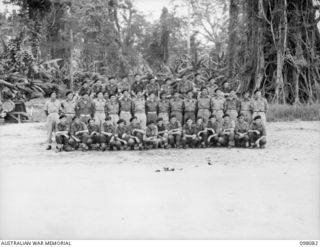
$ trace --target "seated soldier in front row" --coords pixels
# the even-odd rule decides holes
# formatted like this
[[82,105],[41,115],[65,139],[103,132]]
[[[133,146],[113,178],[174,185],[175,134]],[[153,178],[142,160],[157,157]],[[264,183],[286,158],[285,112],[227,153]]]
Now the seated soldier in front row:
[[257,115],[259,116],[254,117],[253,122],[250,127],[249,133],[250,145],[251,148],[256,148],[254,147],[261,148],[265,148],[266,142],[267,144],[266,135],[266,129],[262,121],[262,120],[261,116]]
[[229,148],[234,147],[234,131],[235,125],[233,121],[231,120],[229,115],[227,114],[226,113],[223,117],[223,121],[221,126],[221,130],[219,136],[219,144],[223,146],[228,146]]
[[180,148],[180,144],[182,133],[182,129],[181,124],[177,119],[175,115],[172,115],[168,126],[168,140],[169,144],[172,148],[177,147],[175,148]]
[[125,125],[125,120],[121,119],[120,118],[117,122],[117,126],[115,132],[115,145],[118,151],[119,150],[124,150],[126,149],[128,144],[129,136],[127,133],[127,128]]
[[129,136],[128,144],[131,150],[134,150],[135,146],[138,146],[139,150],[142,150],[143,148],[143,136],[145,132],[146,131],[142,130],[140,123],[138,122],[138,118],[135,116],[133,116],[130,120],[130,124],[127,128],[127,133]]
[[195,127],[197,138],[197,147],[205,148],[203,147],[207,146],[205,144],[207,140],[207,134],[206,127],[204,121],[205,120],[201,117],[198,117],[196,122]]
[[210,115],[208,123],[206,127],[208,137],[207,138],[207,145],[210,146],[212,145],[215,146],[218,144],[220,131],[221,131],[221,125],[219,121],[217,119],[215,115]]
[[114,138],[115,132],[115,126],[112,121],[112,119],[109,115],[108,117],[106,117],[105,121],[102,125],[101,130],[101,147],[102,151],[105,151],[107,148],[108,146],[111,151],[114,149],[115,143],[115,136]]
[[159,137],[161,141],[160,143],[160,147],[164,147],[166,150],[168,147],[168,129],[164,122],[163,118],[158,118],[157,120],[158,136]]
[[235,145],[238,147],[249,147],[249,126],[247,122],[246,123],[244,114],[240,113],[238,117],[238,120],[235,127]]
[[145,148],[148,149],[150,148],[150,146],[154,148],[158,148],[160,143],[161,143],[161,139],[158,136],[158,130],[157,126],[154,121],[149,121],[147,124],[146,132],[144,138],[144,140]]
[[186,122],[183,127],[183,133],[182,142],[183,148],[185,148],[189,147],[193,148],[196,146],[197,142],[197,134],[195,126],[193,123],[193,122],[192,118],[188,118],[187,120],[186,118]]
[[102,144],[102,139],[101,130],[98,124],[97,125],[94,119],[89,119],[88,122],[88,132],[89,136],[88,145],[89,149],[96,150],[98,150],[100,147],[101,142]]
[[73,148],[79,148],[83,151],[87,151],[88,149],[88,144],[89,136],[87,127],[85,123],[80,121],[80,119],[78,116],[74,116],[73,119],[73,121],[70,128],[70,132],[71,138],[69,142]]
[[66,115],[61,115],[59,118],[59,122],[57,125],[57,130],[55,136],[56,141],[57,145],[56,148],[58,152],[63,151],[71,151],[74,149],[70,146],[69,142],[70,138],[69,133],[69,124]]

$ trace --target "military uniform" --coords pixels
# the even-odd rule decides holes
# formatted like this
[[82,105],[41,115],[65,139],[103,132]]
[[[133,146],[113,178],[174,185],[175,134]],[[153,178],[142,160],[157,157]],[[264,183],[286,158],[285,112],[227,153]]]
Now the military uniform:
[[132,85],[131,87],[131,91],[135,94],[137,94],[138,91],[142,91],[140,92],[144,91],[145,87],[145,83],[141,81],[135,81]]
[[97,98],[93,100],[95,107],[95,111],[94,118],[96,123],[97,123],[100,127],[105,120],[106,116],[105,112],[106,102],[106,100],[104,99],[99,99]]
[[[87,146],[89,138],[89,137],[88,133],[78,133],[77,135],[77,132],[85,130],[87,130],[87,127],[85,123],[83,122],[78,123],[74,122],[71,124],[70,131],[71,136],[74,136],[80,140],[80,143],[86,144]],[[77,147],[79,143],[73,138],[71,138],[70,143],[73,147]]]
[[158,131],[158,135],[161,141],[161,145],[164,145],[166,148],[168,144],[168,132],[167,134],[168,129],[167,126],[163,121],[162,125],[157,124]]
[[183,81],[183,80],[179,82],[178,85],[178,92],[184,97],[186,96],[188,91],[193,90],[193,85],[192,81],[187,80],[185,81]]
[[124,90],[128,90],[126,91],[130,92],[130,83],[125,81],[121,81],[118,85],[118,91],[121,92]]
[[134,116],[136,116],[140,124],[142,129],[145,129],[146,127],[146,120],[147,122],[146,116],[145,103],[145,99],[142,97],[138,98],[135,98],[133,101],[133,108]]
[[183,121],[183,113],[182,115],[183,107],[183,100],[180,98],[172,98],[170,101],[170,105],[171,115],[175,115],[177,119],[180,123]]
[[[266,145],[267,142],[266,137],[266,129],[264,124],[259,125],[254,122],[253,122],[250,127],[249,137],[251,146],[253,146],[258,139],[263,136],[265,136],[260,140],[259,145],[260,146],[262,146]],[[252,132],[251,131],[251,130],[255,130],[259,132],[260,133]]]
[[118,101],[111,101],[110,99],[110,101],[106,103],[106,110],[109,117],[110,115],[113,124],[116,125],[119,119],[119,109],[120,107]]
[[157,135],[158,135],[158,129],[156,125],[154,124],[152,125],[148,125],[146,129],[146,132],[144,141],[146,146],[151,145],[153,145],[153,148],[158,148],[159,144],[160,144],[161,140]]
[[203,146],[207,141],[207,136],[206,125],[203,121],[201,124],[197,123],[195,125],[195,129],[197,136],[196,140],[198,145],[202,144]]
[[219,97],[221,96],[212,98],[211,103],[212,114],[215,115],[218,121],[222,121],[222,118],[224,114],[224,104],[225,100],[224,97]]
[[115,133],[117,137],[115,139],[115,145],[119,151],[121,149],[119,148],[123,145],[124,147],[124,143],[119,140],[118,138],[119,138],[127,142],[128,142],[129,138],[128,134],[128,130],[126,126],[125,125],[123,126],[118,125],[115,130]]
[[213,124],[210,120],[207,125],[207,132],[208,136],[207,140],[207,144],[212,144],[216,145],[217,144],[219,140],[219,136],[221,129],[221,123],[219,121],[215,121]]
[[70,137],[69,136],[70,126],[68,122],[64,123],[60,122],[57,125],[57,132],[66,132],[68,133],[67,136],[63,135],[57,135],[55,136],[56,142],[57,144],[62,145],[65,147],[69,144]]
[[248,147],[249,137],[249,132],[248,134],[249,128],[248,122],[244,121],[243,122],[237,121],[235,127],[235,142],[236,146],[243,147]]
[[266,113],[268,109],[268,104],[266,99],[264,98],[260,98],[258,99],[254,99],[252,103],[253,111],[252,119],[253,119],[257,116],[261,116],[262,121],[265,126],[266,124]]
[[197,106],[198,110],[197,117],[199,117],[203,118],[204,122],[207,123],[210,115],[211,115],[210,108],[211,104],[211,100],[209,96],[207,95],[205,96],[200,94],[200,98],[199,96]]
[[124,97],[119,101],[120,107],[120,118],[125,120],[127,126],[128,125],[130,124],[130,120],[132,116],[131,111],[132,113],[132,100],[129,98],[124,98]]
[[186,98],[185,97],[183,106],[184,110],[184,114],[183,123],[186,123],[187,119],[190,118],[195,122],[196,118],[197,102],[197,100],[193,98]]
[[57,99],[53,101],[51,99],[45,103],[44,110],[48,113],[47,120],[47,141],[50,145],[52,142],[52,135],[56,128],[59,118],[59,113],[61,110],[61,102],[58,100]]
[[[168,139],[169,143],[172,147],[176,145],[178,148],[180,145],[181,137],[181,133],[169,133],[168,135]],[[169,122],[168,126],[168,130],[170,131],[176,129],[181,129],[181,124],[178,120],[174,123]]]
[[239,100],[237,98],[233,98],[229,97],[225,100],[224,107],[225,113],[227,113],[233,121],[237,121],[237,119],[239,108]]
[[[131,148],[132,149],[133,149],[135,144],[137,144],[141,146],[143,142],[143,134],[140,132],[134,130],[141,130],[140,122],[135,124],[131,123],[127,126],[127,131],[128,135],[130,135],[129,139],[128,144]],[[137,138],[134,138],[135,137]]]
[[[221,125],[221,131],[219,135],[219,143],[222,145],[234,146],[234,131],[235,125],[234,121],[230,119],[227,123],[224,119]],[[224,133],[225,130],[228,130],[231,129],[231,131],[227,131],[230,133],[228,134]]]
[[196,129],[194,124],[188,125],[186,122],[183,127],[183,132],[182,143],[184,148],[188,145],[192,147],[193,148],[197,143],[197,136],[191,137],[190,136],[196,135]]
[[147,122],[151,121],[156,122],[157,118],[158,101],[156,100],[147,100],[146,103],[147,120]]
[[161,87],[161,92],[167,93],[165,94],[170,97],[171,97],[173,93],[173,88],[172,86],[167,84],[163,84]]
[[81,98],[76,105],[75,109],[76,111],[77,116],[79,117],[81,122],[87,123],[87,122],[89,119],[94,117],[95,108],[94,104],[90,99],[86,100],[85,100],[82,98]]
[[62,110],[64,114],[65,116],[66,114],[67,121],[70,125],[71,124],[72,120],[76,113],[75,111],[76,103],[74,99],[71,100],[67,99],[66,100],[62,102]]
[[244,115],[245,120],[249,123],[251,123],[252,119],[252,113],[253,107],[252,100],[248,99],[244,99],[240,101],[240,113]]
[[152,82],[154,83],[150,83],[146,85],[146,91],[147,95],[151,95],[149,94],[154,93],[157,98],[159,96],[159,92],[160,88],[158,83],[156,82]]
[[158,117],[163,119],[164,124],[168,124],[169,122],[169,115],[170,101],[167,99],[161,99],[158,103]]
[[109,95],[117,95],[118,91],[118,87],[116,83],[108,83],[106,87],[106,91],[107,91]]

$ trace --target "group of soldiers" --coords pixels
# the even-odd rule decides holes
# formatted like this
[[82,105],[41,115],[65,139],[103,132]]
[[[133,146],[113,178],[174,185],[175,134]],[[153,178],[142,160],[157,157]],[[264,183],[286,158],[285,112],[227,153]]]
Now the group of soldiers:
[[235,89],[226,84],[221,88],[217,85],[214,78],[202,81],[201,75],[196,74],[193,81],[183,76],[177,82],[168,77],[160,84],[155,77],[143,81],[138,73],[131,84],[126,76],[118,81],[113,76],[104,81],[98,79],[91,85],[85,81],[76,93],[70,91],[66,93],[66,99],[59,101],[56,91],[51,93],[50,98],[45,105],[45,111],[47,115],[48,141],[48,151],[52,148],[52,138],[54,132],[57,151],[70,151],[78,149],[83,151],[92,150],[127,150],[158,148],[187,148],[219,146],[234,147],[257,147],[264,148],[266,144],[266,114],[268,107],[266,99],[262,97],[260,89],[255,91],[253,97],[246,91],[240,98]]

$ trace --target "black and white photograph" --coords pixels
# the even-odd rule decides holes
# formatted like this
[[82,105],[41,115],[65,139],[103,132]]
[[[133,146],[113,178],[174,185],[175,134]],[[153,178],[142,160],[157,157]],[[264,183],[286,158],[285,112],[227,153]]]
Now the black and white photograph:
[[295,240],[292,246],[317,246],[320,238],[320,0],[0,0],[0,246],[42,245],[78,245],[84,240],[182,240],[233,240],[240,245],[242,241]]

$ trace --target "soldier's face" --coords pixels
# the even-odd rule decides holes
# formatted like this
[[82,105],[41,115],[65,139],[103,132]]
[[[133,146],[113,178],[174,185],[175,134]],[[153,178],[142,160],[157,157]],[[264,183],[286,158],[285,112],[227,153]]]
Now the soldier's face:
[[155,95],[152,93],[148,96],[152,99],[154,99]]
[[215,123],[216,122],[216,118],[211,118],[210,121],[211,123]]
[[115,101],[116,97],[114,96],[112,96],[111,99],[111,101]]
[[171,80],[167,80],[166,83],[166,84],[170,85],[171,84]]
[[84,100],[88,100],[89,97],[88,94],[84,94],[83,97]]
[[173,125],[176,121],[176,118],[174,117],[173,119],[172,117],[170,121]]
[[94,120],[90,120],[89,123],[90,126],[93,126],[94,124]]
[[261,119],[257,119],[255,120],[256,124],[260,125],[262,123]]
[[203,95],[207,95],[208,94],[208,90],[207,89],[203,89],[202,92]]
[[227,116],[228,117],[224,117],[224,122],[229,122],[229,117]]
[[163,125],[163,121],[158,121],[158,125],[161,126]]
[[119,123],[119,127],[123,127],[124,126],[124,122],[120,122],[122,123]]
[[239,119],[240,122],[243,122],[244,121],[244,117],[242,116],[240,116]]
[[216,93],[219,97],[220,96],[222,95],[222,91],[221,90],[217,90]]
[[60,120],[64,125],[66,123],[67,119],[65,117]]
[[257,92],[256,92],[255,96],[258,98],[262,97],[261,96],[261,92],[259,91]]
[[136,81],[139,81],[140,80],[140,76],[138,75],[136,75],[135,78]]
[[57,96],[56,93],[52,93],[50,97],[51,97],[52,100],[55,100]]
[[197,124],[202,124],[203,120],[202,119],[198,119],[197,122]]
[[245,99],[248,99],[249,97],[249,93],[245,93],[244,96]]
[[80,123],[80,119],[78,118],[77,118],[73,121],[75,121],[75,123],[79,124]]
[[69,94],[68,94],[67,98],[70,100],[74,99],[73,98],[73,94],[71,93]]
[[235,97],[236,95],[235,96],[235,91],[231,91],[230,94],[231,97]]
[[189,119],[187,122],[187,123],[189,126],[192,125],[192,119]]
[[103,98],[103,94],[102,93],[98,93],[98,98],[101,99]]
[[137,124],[137,119],[135,117],[132,121],[132,122],[134,125]]
[[164,95],[163,93],[161,96],[161,99],[165,99],[166,97],[165,93]]
[[192,92],[188,92],[188,97],[191,98],[193,97],[193,93]]
[[175,98],[178,98],[179,96],[178,92],[177,94],[176,92],[174,95]]

